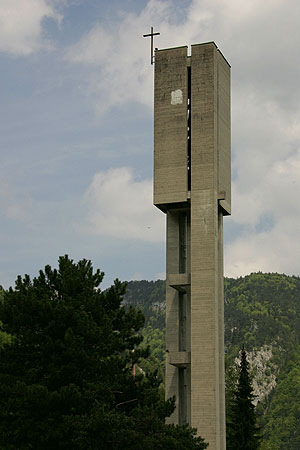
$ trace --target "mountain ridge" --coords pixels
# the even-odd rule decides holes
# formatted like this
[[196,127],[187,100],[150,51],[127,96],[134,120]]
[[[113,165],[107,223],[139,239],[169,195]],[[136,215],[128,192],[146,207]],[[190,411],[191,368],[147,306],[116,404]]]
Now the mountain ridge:
[[[247,351],[253,382],[253,389],[256,396],[255,402],[263,437],[260,450],[299,450],[300,446],[300,277],[276,273],[255,272],[243,277],[233,278],[224,278],[224,296],[225,346],[227,397],[229,396],[234,378],[234,369],[238,361],[240,348],[244,345]],[[164,296],[165,284],[164,280],[150,281],[128,281],[125,303],[139,307],[147,318],[143,332],[145,341],[156,353],[141,365],[147,370],[158,368],[159,373],[163,374],[164,366],[165,303]]]

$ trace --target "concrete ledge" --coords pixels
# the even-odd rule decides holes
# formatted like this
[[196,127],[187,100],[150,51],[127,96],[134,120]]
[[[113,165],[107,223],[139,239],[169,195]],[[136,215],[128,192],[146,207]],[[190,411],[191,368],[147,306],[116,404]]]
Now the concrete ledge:
[[186,293],[188,288],[190,287],[191,282],[190,278],[190,274],[184,273],[179,273],[175,274],[169,274],[167,278],[167,284],[180,292]]
[[180,368],[188,367],[186,366],[191,364],[191,352],[167,352],[167,363]]
[[219,204],[222,209],[223,213],[223,215],[231,215],[231,207],[229,203],[224,199],[219,199]]

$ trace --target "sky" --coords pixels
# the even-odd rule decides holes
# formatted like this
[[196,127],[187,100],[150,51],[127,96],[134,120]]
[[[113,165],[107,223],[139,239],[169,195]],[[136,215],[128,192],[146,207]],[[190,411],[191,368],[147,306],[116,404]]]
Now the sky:
[[150,41],[142,37],[152,27],[161,34],[155,38],[155,47],[162,48],[214,41],[232,66],[232,217],[224,217],[225,237],[225,276],[236,277],[259,271],[300,275],[300,26],[300,0],[78,0],[0,0],[0,284],[6,288],[13,285],[18,274],[34,276],[47,264],[55,267],[59,256],[67,254],[74,260],[89,259],[106,274],[103,287],[109,286],[116,277],[122,280],[141,279],[153,280],[165,277],[165,215],[152,206],[153,134],[153,68],[150,64]]

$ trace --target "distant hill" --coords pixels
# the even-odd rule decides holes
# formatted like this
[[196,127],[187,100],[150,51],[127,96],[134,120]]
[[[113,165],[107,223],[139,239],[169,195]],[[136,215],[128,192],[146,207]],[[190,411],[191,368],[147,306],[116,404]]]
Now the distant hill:
[[128,281],[125,298],[125,303],[130,304],[135,307],[138,307],[142,310],[146,320],[146,326],[150,324],[155,328],[162,330],[165,328],[165,281],[161,280],[153,281],[140,280],[142,281]]
[[[249,356],[253,377],[253,386],[256,394],[257,410],[260,416],[263,438],[261,450],[300,450],[300,278],[276,273],[254,273],[248,276],[235,279],[225,278],[224,285],[225,317],[225,343],[227,374],[227,382],[229,387],[237,356],[243,343]],[[154,354],[144,364],[144,370],[157,368],[162,375],[164,370],[165,286],[164,281],[130,281],[128,285],[125,302],[141,308],[146,318],[144,334],[146,343],[150,345]]]

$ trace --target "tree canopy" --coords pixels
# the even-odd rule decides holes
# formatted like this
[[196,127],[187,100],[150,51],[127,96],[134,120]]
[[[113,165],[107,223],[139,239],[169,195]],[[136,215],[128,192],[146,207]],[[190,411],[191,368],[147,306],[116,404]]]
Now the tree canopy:
[[254,399],[249,372],[249,365],[244,347],[241,352],[241,360],[238,372],[238,380],[231,403],[227,412],[227,446],[228,450],[257,450],[259,446],[259,436],[258,429],[256,422],[255,408],[253,404]]
[[[256,398],[256,413],[262,436],[260,450],[300,449],[300,416],[299,407],[300,377],[299,373],[300,359],[300,277],[274,273],[263,273],[259,272],[235,279],[224,278],[225,318],[226,402],[230,402],[236,383],[235,358],[244,343],[250,365],[250,373]],[[139,307],[146,316],[146,328],[143,332],[147,341],[154,350],[151,354],[155,356],[155,361],[152,357],[146,359],[148,365],[160,365],[163,373],[165,344],[164,340],[165,296],[165,287],[162,281],[151,282],[143,281],[128,282],[128,288],[124,300]]]
[[141,312],[131,307],[122,307],[126,285],[117,280],[106,292],[99,288],[104,274],[99,270],[94,271],[90,261],[84,260],[75,263],[65,255],[59,259],[58,270],[47,266],[32,280],[26,275],[17,279],[15,288],[5,292],[0,305],[0,316],[3,332],[11,337],[0,346],[0,450],[41,450],[74,450],[179,449],[203,450],[207,446],[194,430],[186,426],[165,425],[165,418],[171,414],[174,408],[174,399],[164,401],[159,388],[160,381],[155,374],[132,374],[132,366],[148,354],[148,349],[141,346],[142,337],[140,331],[144,323],[144,318]]

